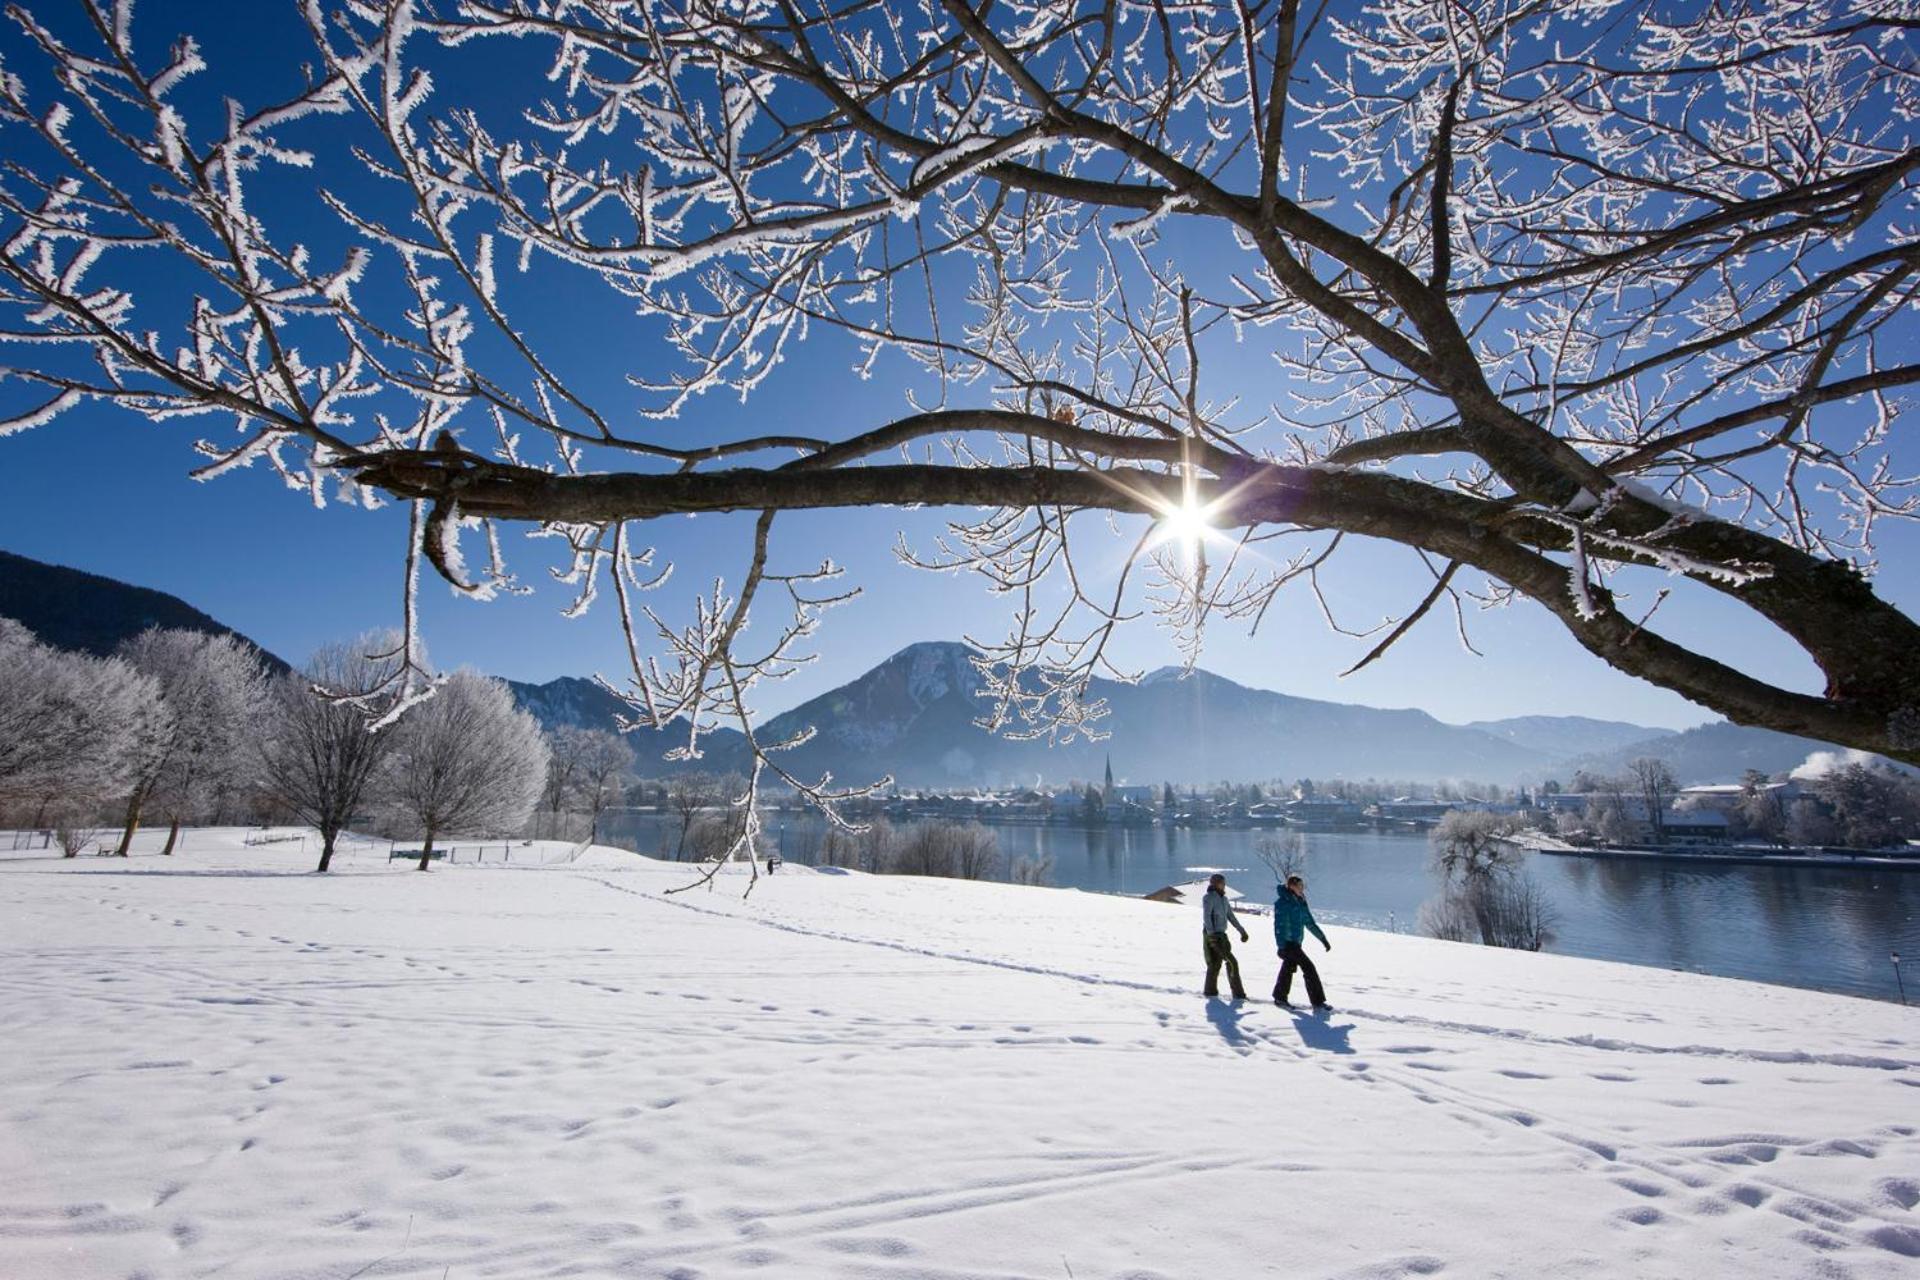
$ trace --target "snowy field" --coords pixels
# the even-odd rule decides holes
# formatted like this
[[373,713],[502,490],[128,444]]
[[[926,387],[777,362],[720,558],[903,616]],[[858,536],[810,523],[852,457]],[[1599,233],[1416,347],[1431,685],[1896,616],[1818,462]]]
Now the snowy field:
[[[1337,1012],[1321,1019],[1200,998],[1198,910],[1060,891],[785,869],[742,901],[738,883],[667,898],[688,870],[600,849],[567,863],[388,869],[385,844],[351,852],[328,878],[295,843],[242,847],[240,832],[194,832],[174,859],[0,855],[0,1275],[6,1277],[706,1277],[1169,1277],[1911,1277],[1920,1272],[1920,1010],[1720,979],[1336,929],[1323,968]],[[1275,969],[1264,921],[1250,921],[1249,989],[1264,998]]]

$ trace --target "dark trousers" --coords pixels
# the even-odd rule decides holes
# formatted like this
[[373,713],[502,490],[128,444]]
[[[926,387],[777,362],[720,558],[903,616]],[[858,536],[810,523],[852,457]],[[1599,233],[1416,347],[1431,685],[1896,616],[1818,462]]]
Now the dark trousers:
[[1274,990],[1274,998],[1278,1001],[1286,1001],[1289,997],[1295,969],[1299,969],[1303,976],[1309,1000],[1313,1005],[1318,1006],[1326,1003],[1325,993],[1316,968],[1299,943],[1287,943],[1281,951],[1282,963]]
[[1231,991],[1234,997],[1242,999],[1246,997],[1237,960],[1232,952],[1228,936],[1224,931],[1203,934],[1203,945],[1207,967],[1203,995],[1218,996],[1218,977],[1221,966],[1225,965]]

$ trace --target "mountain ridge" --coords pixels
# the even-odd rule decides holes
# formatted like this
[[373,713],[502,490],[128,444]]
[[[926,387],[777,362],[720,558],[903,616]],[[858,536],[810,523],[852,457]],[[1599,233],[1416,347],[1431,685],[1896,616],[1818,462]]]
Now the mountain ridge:
[[291,669],[287,662],[248,637],[170,593],[126,583],[121,580],[0,550],[0,616],[14,618],[51,647],[109,657],[122,642],[153,626],[236,637],[257,652],[268,667],[278,673]]
[[[1109,706],[1097,739],[1079,735],[1058,743],[996,737],[973,723],[986,712],[976,651],[958,641],[926,640],[907,645],[859,676],[758,725],[765,739],[776,740],[812,726],[813,740],[779,757],[783,766],[802,778],[862,782],[890,774],[903,785],[981,786],[1098,779],[1112,759],[1120,777],[1135,783],[1253,781],[1298,777],[1507,783],[1570,775],[1575,767],[1615,773],[1638,754],[1667,758],[1683,782],[1729,780],[1750,766],[1778,773],[1833,745],[1719,722],[1679,732],[1581,716],[1525,716],[1450,725],[1419,709],[1367,707],[1256,689],[1202,668],[1161,667],[1134,683],[1096,679],[1089,693]],[[106,654],[150,624],[238,635],[278,671],[288,664],[255,642],[168,593],[0,551],[0,615],[16,617],[49,644]],[[550,729],[564,725],[613,730],[627,705],[594,679],[566,675],[543,683],[507,680],[519,704]],[[743,734],[725,727],[707,732],[701,761],[666,761],[682,731],[671,729],[629,732],[639,771],[650,777],[696,770],[745,770],[750,760]]]

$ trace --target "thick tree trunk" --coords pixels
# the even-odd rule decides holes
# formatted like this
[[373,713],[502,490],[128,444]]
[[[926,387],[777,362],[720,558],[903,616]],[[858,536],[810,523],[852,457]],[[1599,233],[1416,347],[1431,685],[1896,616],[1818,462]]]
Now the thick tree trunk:
[[131,842],[139,826],[145,796],[136,791],[130,799],[123,832],[115,856],[128,858]]
[[432,828],[427,828],[425,839],[420,860],[415,870],[423,872],[429,870],[429,864],[433,850],[434,838],[434,832]]
[[335,843],[338,832],[338,826],[326,825],[321,828],[321,833],[323,840],[323,847],[317,869],[319,873],[329,872],[331,860],[334,854]]
[[181,827],[181,820],[176,815],[171,821],[167,838],[162,850],[162,856],[171,856],[175,850]]

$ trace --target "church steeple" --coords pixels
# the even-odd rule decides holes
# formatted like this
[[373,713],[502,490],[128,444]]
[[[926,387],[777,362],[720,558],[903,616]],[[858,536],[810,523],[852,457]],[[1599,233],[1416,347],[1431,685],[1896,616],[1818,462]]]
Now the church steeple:
[[1111,765],[1110,751],[1106,757],[1103,794],[1102,798],[1104,802],[1111,803],[1114,781]]

